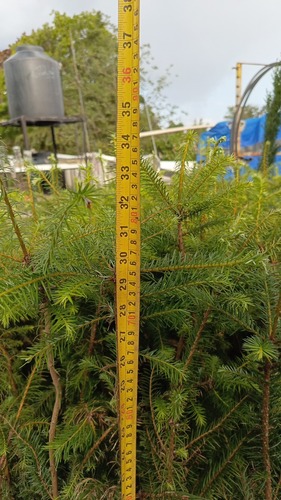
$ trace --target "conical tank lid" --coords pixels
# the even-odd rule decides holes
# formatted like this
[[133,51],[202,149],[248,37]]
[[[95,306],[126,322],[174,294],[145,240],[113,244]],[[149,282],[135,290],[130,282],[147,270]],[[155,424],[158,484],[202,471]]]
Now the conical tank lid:
[[35,51],[44,52],[44,49],[42,47],[34,45],[26,44],[27,45],[23,45],[16,47],[16,52],[27,51]]

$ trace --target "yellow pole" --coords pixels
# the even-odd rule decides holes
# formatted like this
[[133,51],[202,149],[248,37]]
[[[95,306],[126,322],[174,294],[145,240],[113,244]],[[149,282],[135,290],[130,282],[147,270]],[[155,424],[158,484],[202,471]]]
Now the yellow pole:
[[236,66],[236,107],[236,111],[240,103],[241,98],[242,78],[242,63],[237,63]]
[[[237,111],[239,105],[241,100],[242,90],[242,63],[237,63],[236,66],[236,102],[235,111]],[[241,141],[241,124],[239,124],[238,136],[237,143],[237,157],[241,156],[240,155]]]
[[[241,100],[242,88],[242,63],[237,63],[236,66],[236,107],[235,111],[237,111],[239,105]],[[241,156],[240,155],[241,141],[241,124],[239,124],[238,136],[237,143],[237,157]]]

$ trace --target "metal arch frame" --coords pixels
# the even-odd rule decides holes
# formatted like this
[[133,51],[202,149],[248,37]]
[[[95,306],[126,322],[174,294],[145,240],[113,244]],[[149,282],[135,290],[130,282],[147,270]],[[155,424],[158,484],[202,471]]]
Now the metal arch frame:
[[238,106],[234,115],[231,128],[231,137],[230,152],[236,156],[238,156],[238,139],[240,124],[241,119],[243,111],[246,105],[250,95],[255,86],[266,73],[275,67],[281,65],[281,62],[276,62],[264,66],[253,76],[246,88],[241,98]]

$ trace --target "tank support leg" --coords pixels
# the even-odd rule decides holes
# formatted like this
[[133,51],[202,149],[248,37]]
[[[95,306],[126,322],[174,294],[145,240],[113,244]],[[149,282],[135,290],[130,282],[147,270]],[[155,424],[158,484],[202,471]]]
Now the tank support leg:
[[53,124],[51,127],[52,140],[53,144],[53,149],[55,158],[57,161],[57,146],[55,136],[55,132]]
[[26,151],[30,149],[29,141],[28,136],[26,121],[24,116],[22,116],[20,117],[22,132],[23,132],[24,144],[24,148]]

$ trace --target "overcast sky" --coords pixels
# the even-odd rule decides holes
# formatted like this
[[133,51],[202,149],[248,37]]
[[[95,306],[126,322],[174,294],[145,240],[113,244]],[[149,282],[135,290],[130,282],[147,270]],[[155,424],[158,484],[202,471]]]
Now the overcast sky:
[[[140,0],[141,10],[141,44],[149,43],[155,62],[163,74],[172,63],[173,67],[170,76],[171,83],[166,92],[169,102],[175,105],[188,114],[183,120],[186,125],[200,119],[215,123],[222,120],[229,106],[235,104],[235,72],[233,68],[238,62],[267,64],[281,59],[281,0]],[[57,10],[71,15],[83,11],[100,11],[109,16],[113,24],[117,25],[118,0],[1,0],[0,19],[0,50],[4,49],[24,32],[29,33],[46,22],[51,22],[51,10]],[[272,89],[272,74],[269,73],[257,87],[250,99],[251,104],[264,105],[266,91]],[[259,67],[244,64],[242,75],[243,90],[252,76],[258,71]]]

